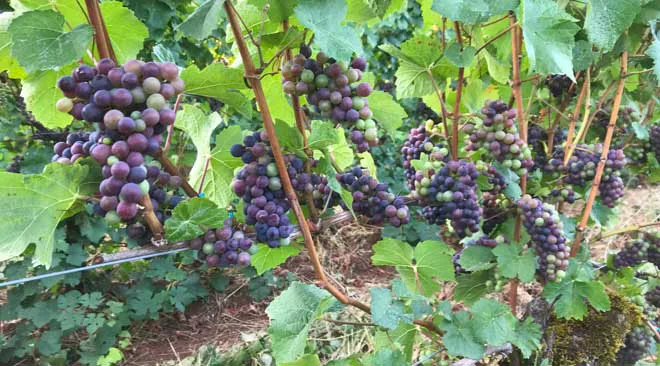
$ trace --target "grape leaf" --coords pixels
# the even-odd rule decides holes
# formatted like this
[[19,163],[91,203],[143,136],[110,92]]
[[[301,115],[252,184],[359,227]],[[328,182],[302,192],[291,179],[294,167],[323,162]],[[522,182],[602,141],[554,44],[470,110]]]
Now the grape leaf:
[[513,335],[512,343],[520,349],[524,358],[526,359],[530,357],[532,353],[540,348],[541,344],[540,340],[542,335],[541,327],[539,324],[535,323],[532,317],[527,317],[524,321],[516,323],[516,328]]
[[0,261],[4,261],[20,254],[26,249],[28,245],[34,243],[36,247],[35,256],[35,262],[50,268],[55,242],[55,230],[61,220],[82,210],[84,206],[78,201],[84,195],[94,193],[88,190],[86,183],[88,179],[89,167],[81,164],[67,165],[53,163],[48,165],[42,174],[34,175],[24,175],[4,172],[0,172],[0,204],[4,208],[0,216]]
[[[410,365],[410,362],[407,362],[402,352],[398,350],[393,350],[388,348],[384,348],[379,350],[375,353],[369,355],[363,359],[363,363],[357,365],[376,365],[399,366],[406,366]],[[340,365],[343,366],[356,366],[352,363],[347,365]]]
[[121,2],[117,1],[104,1],[100,4],[100,8],[115,55],[118,63],[122,64],[131,59],[135,59],[140,50],[142,50],[144,41],[149,35],[147,27],[135,16],[131,10],[123,6]]
[[183,70],[181,77],[184,81],[186,86],[185,93],[190,94],[215,98],[220,100],[238,112],[249,118],[252,113],[252,102],[251,104],[252,92],[248,88],[244,80],[244,70],[239,68],[232,68],[225,66],[223,63],[219,62],[209,65],[201,71],[196,65],[192,65]]
[[400,322],[398,327],[392,330],[385,331],[377,330],[375,335],[376,351],[388,349],[400,350],[409,362],[412,360],[413,352],[413,348],[415,344],[415,340],[418,334],[418,331],[415,325]]
[[47,1],[39,0],[11,0],[11,5],[14,9],[16,13],[23,13],[32,10],[52,10],[64,16],[67,26],[73,27],[82,24],[89,24],[85,14],[81,10],[79,4],[79,0],[51,0]]
[[[280,32],[280,22],[272,21],[269,17],[264,17],[263,10],[266,3],[270,3],[270,1],[258,0],[239,0],[234,2],[234,6],[237,13],[241,15],[242,19],[242,25],[245,24],[241,28],[243,35],[247,37],[247,31],[251,32],[255,35],[266,35]],[[229,24],[227,24],[226,33],[226,42],[233,42],[234,44],[233,48],[234,54],[238,55],[239,54],[233,33]],[[250,52],[255,56],[255,52]],[[250,47],[253,45],[247,45]]]
[[491,1],[485,0],[433,0],[432,9],[436,12],[445,16],[449,19],[469,24],[476,24],[485,21],[491,16],[500,14],[510,10],[514,10],[518,7],[519,1],[515,0]]
[[82,56],[93,36],[92,28],[88,25],[78,25],[69,32],[62,32],[65,20],[61,14],[50,10],[38,10],[24,13],[13,19],[8,29],[12,39],[11,53],[28,73],[40,70],[58,70],[62,67],[78,59]]
[[285,95],[282,89],[282,84],[281,73],[276,73],[278,74],[266,77],[261,80],[266,99],[268,103],[272,118],[275,120],[280,120],[291,126],[295,126],[295,120],[293,108],[288,99]]
[[391,265],[395,267],[410,290],[429,297],[441,288],[437,280],[443,281],[454,280],[454,274],[452,260],[453,250],[442,242],[429,240],[418,244],[414,250],[406,243],[392,238],[385,238],[374,245],[373,250],[372,263],[377,266],[382,265]]
[[456,280],[457,284],[455,290],[455,300],[465,302],[466,304],[470,304],[478,300],[489,291],[486,285],[486,281],[490,280],[493,277],[492,270],[487,271],[480,271],[457,276]]
[[630,27],[637,15],[641,9],[641,5],[639,0],[588,0],[587,11],[584,26],[590,41],[604,52],[611,51],[614,47],[621,34]]
[[280,363],[281,366],[321,366],[321,363],[319,358],[318,355],[314,354],[307,354],[297,359],[296,361]]
[[451,43],[447,48],[445,52],[445,57],[453,64],[458,67],[469,67],[474,59],[476,54],[476,50],[474,47],[468,46],[463,47],[457,43]]
[[124,2],[134,11],[136,16],[146,23],[149,29],[150,36],[153,38],[158,38],[162,37],[162,33],[171,19],[176,14],[176,5],[168,0],[125,0]]
[[10,52],[12,43],[11,36],[8,31],[9,25],[15,15],[13,12],[4,12],[0,14],[0,70],[7,70],[8,74],[11,78],[21,79],[25,78],[27,74],[15,58],[11,56]]
[[336,143],[327,147],[328,154],[331,154],[336,162],[340,169],[344,170],[353,165],[354,158],[354,154],[353,150],[347,142],[343,128],[337,126],[337,143]]
[[224,0],[207,0],[202,3],[180,24],[174,29],[180,31],[186,36],[190,37],[196,40],[202,40],[210,36],[214,30],[218,28],[220,20],[224,17],[224,7],[223,9]]
[[523,14],[522,23],[524,44],[527,51],[531,69],[542,74],[564,74],[574,80],[573,67],[573,48],[575,44],[574,36],[581,29],[575,24],[576,20],[554,2],[550,0],[528,0],[523,3]]
[[23,86],[21,91],[21,95],[24,99],[26,104],[26,108],[32,113],[36,120],[40,121],[45,127],[52,128],[60,128],[65,127],[71,123],[73,119],[69,114],[57,111],[54,107],[56,102],[63,96],[60,90],[54,86],[60,77],[71,73],[73,66],[72,64],[57,71],[50,70],[33,72],[27,78],[23,80]]
[[[276,120],[275,126],[275,132],[278,138],[281,147],[287,151],[292,152],[296,152],[301,151],[304,147],[304,140],[302,135],[298,129],[293,125],[281,120]],[[318,121],[320,123],[324,122]]]
[[473,325],[476,335],[487,344],[497,346],[502,345],[515,336],[515,332],[516,320],[508,306],[494,299],[481,299],[471,306],[470,311],[473,316]]
[[574,71],[583,71],[587,69],[596,59],[596,54],[592,50],[592,45],[588,41],[580,40],[576,42],[572,52],[573,56],[573,65]]
[[407,324],[411,324],[413,320],[412,314],[406,313],[404,305],[401,301],[393,299],[388,289],[384,288],[370,288],[372,314],[371,316],[374,323],[388,329],[395,329],[402,322]]
[[338,134],[339,130],[335,128],[331,122],[326,122],[319,120],[314,120],[311,122],[312,128],[311,132],[308,137],[308,146],[313,149],[321,150],[326,148],[331,145],[337,143],[338,139]]
[[172,217],[165,222],[165,236],[170,242],[175,242],[193,239],[202,235],[205,233],[205,228],[213,228],[221,226],[223,222],[228,216],[227,210],[218,207],[214,202],[204,198],[192,198],[179,203],[172,212]]
[[459,263],[464,270],[469,272],[478,271],[489,269],[495,265],[492,261],[495,257],[491,248],[479,245],[473,245],[464,249],[460,256]]
[[61,350],[61,342],[63,335],[62,330],[57,329],[54,329],[43,332],[39,338],[36,344],[37,348],[42,355],[47,356],[55,354]]
[[529,249],[525,251],[521,254],[522,246],[517,244],[498,244],[493,250],[493,254],[497,257],[497,261],[499,266],[500,272],[505,278],[518,278],[523,282],[530,282],[533,280],[537,262],[535,254]]
[[373,114],[373,119],[377,121],[386,131],[388,133],[392,133],[397,129],[403,125],[403,119],[407,117],[407,113],[393,98],[389,93],[378,91],[373,91],[368,98],[369,106]]
[[285,262],[289,257],[298,255],[302,250],[298,247],[293,245],[283,246],[276,248],[272,248],[265,244],[258,244],[258,249],[255,254],[251,256],[251,262],[257,273],[259,275],[263,274],[266,270],[272,269]]
[[374,160],[372,155],[369,151],[365,151],[367,152],[358,153],[359,160],[360,162],[360,166],[367,169],[372,177],[377,180],[378,179],[377,174],[377,168]]
[[646,54],[653,59],[653,72],[655,75],[657,80],[660,80],[660,41],[655,37],[653,41],[647,50]]
[[315,36],[315,43],[327,54],[339,60],[348,61],[354,52],[358,54],[362,54],[362,43],[356,31],[350,27],[339,23],[345,18],[347,10],[346,2],[343,0],[299,0],[294,12],[300,23],[314,32]]
[[[214,202],[220,207],[227,207],[235,197],[231,187],[235,169],[244,165],[240,158],[233,157],[230,153],[230,148],[233,144],[242,142],[243,135],[240,126],[231,126],[221,131],[216,138],[216,146],[210,153],[209,167],[204,180],[204,185],[201,190],[205,196]],[[196,165],[199,169],[191,171],[190,177],[190,181],[193,186],[199,187],[203,174],[204,165],[200,164]]]
[[478,360],[481,358],[485,349],[482,342],[477,337],[470,314],[466,311],[460,311],[454,314],[451,321],[444,319],[440,322],[440,327],[445,333],[443,337],[443,342],[446,347],[449,354],[453,356],[463,356]]
[[315,286],[304,284],[300,282],[293,282],[290,286],[270,303],[266,310],[270,320],[268,332],[272,338],[272,347],[273,355],[278,363],[294,361],[304,353],[308,332],[312,322],[320,317],[323,313],[336,311],[341,308],[341,304],[327,292]]

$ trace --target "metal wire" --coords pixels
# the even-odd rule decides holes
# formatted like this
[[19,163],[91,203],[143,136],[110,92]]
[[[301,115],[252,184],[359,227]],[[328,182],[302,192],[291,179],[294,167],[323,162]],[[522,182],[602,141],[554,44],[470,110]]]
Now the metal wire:
[[0,288],[3,287],[21,284],[32,281],[44,279],[52,277],[90,270],[119,264],[129,262],[161,256],[175,254],[189,249],[191,248],[178,248],[172,250],[147,254],[118,260],[105,262],[82,267],[75,268],[59,271],[46,273],[44,274],[31,277],[8,281],[0,283]]

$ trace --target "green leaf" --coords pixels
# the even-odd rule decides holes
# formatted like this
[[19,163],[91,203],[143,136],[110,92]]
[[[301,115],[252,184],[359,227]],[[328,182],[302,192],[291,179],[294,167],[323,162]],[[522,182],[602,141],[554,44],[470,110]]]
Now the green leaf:
[[[240,158],[233,157],[230,153],[230,149],[233,144],[242,142],[243,136],[240,126],[231,126],[221,131],[216,138],[216,146],[210,153],[209,169],[206,174],[204,185],[201,190],[207,198],[214,202],[220,207],[225,207],[229,205],[235,197],[231,187],[235,169],[244,165]],[[200,162],[194,165],[189,178],[191,185],[198,188],[201,181],[205,164]],[[202,121],[196,123],[215,123]],[[210,117],[211,121],[215,120],[215,117]]]
[[612,219],[616,220],[617,217],[613,208],[608,207],[599,202],[595,202],[590,213],[590,220],[599,225],[603,227],[608,227]]
[[521,198],[522,194],[522,189],[518,183],[520,179],[517,174],[508,168],[504,168],[501,164],[498,163],[493,165],[496,168],[497,172],[501,174],[503,178],[506,185],[504,191],[505,194],[510,200],[515,201]]
[[244,70],[239,68],[231,68],[226,66],[221,62],[217,62],[212,64],[201,70],[195,65],[191,65],[182,71],[181,76],[185,83],[185,93],[190,94],[219,99],[236,111],[249,118],[252,113],[252,108],[251,99],[253,95],[244,82]]
[[337,143],[338,139],[338,134],[339,130],[335,128],[331,122],[326,122],[318,120],[314,120],[311,122],[312,126],[312,131],[308,138],[308,144],[310,148],[320,150],[324,149],[328,147]]
[[468,272],[479,271],[492,268],[495,264],[491,262],[495,257],[491,248],[479,245],[473,245],[464,249],[460,256],[459,263],[461,267]]
[[342,0],[299,0],[294,12],[300,23],[314,32],[315,36],[315,43],[325,52],[329,55],[339,60],[348,61],[354,52],[358,54],[362,54],[362,44],[357,34],[353,28],[339,24],[345,18],[347,10],[346,2]]
[[541,346],[541,342],[540,342],[542,334],[541,327],[539,324],[535,323],[531,316],[522,321],[517,323],[512,343],[520,349],[525,359],[529,358],[534,351],[539,350]]
[[582,320],[588,311],[587,302],[595,309],[599,311],[609,311],[611,304],[609,298],[605,290],[605,287],[602,282],[590,280],[594,277],[590,268],[586,268],[589,264],[578,264],[576,260],[571,260],[566,275],[561,282],[548,283],[544,288],[542,295],[550,302],[555,302],[554,307],[555,314],[561,318]]
[[[515,221],[517,221],[513,217],[508,219],[504,223],[500,225],[501,234],[505,236],[509,241],[514,242]],[[526,230],[522,229],[521,232],[520,240],[518,243],[524,245],[530,241],[530,237]]]
[[370,288],[372,314],[371,315],[374,323],[385,328],[392,329],[396,329],[399,323],[400,322],[411,324],[413,320],[412,315],[405,312],[405,308],[402,302],[394,299],[392,297],[389,290],[385,288]]
[[[343,128],[339,127],[337,129],[337,143],[332,145],[328,146],[328,154],[332,154],[333,157],[340,169],[344,170],[353,165],[354,157],[355,159],[353,150],[346,140],[345,134]],[[328,157],[329,161],[331,159]]]
[[399,366],[407,366],[411,364],[405,360],[405,357],[401,351],[384,348],[378,351],[374,354],[366,358],[364,365],[376,365]]
[[457,43],[451,43],[447,48],[445,52],[445,56],[450,62],[456,66],[465,68],[470,66],[474,59],[475,58],[476,50],[474,47],[468,46],[463,47]]
[[57,71],[50,70],[33,72],[23,80],[21,95],[24,99],[26,104],[26,108],[32,113],[36,120],[41,121],[46,128],[63,128],[70,124],[73,119],[68,113],[59,112],[54,106],[57,101],[63,96],[60,90],[54,86],[60,77],[66,75],[70,75],[73,66],[70,65]]
[[658,80],[660,80],[660,41],[655,37],[653,41],[647,50],[646,54],[653,59],[653,72]]
[[42,174],[34,175],[28,175],[0,172],[0,204],[3,208],[0,218],[0,261],[4,261],[20,254],[26,249],[28,245],[34,243],[36,247],[35,258],[35,263],[50,267],[53,252],[55,244],[55,231],[60,221],[82,210],[84,206],[78,201],[82,195],[93,193],[86,191],[89,170],[87,166],[81,164],[67,165],[53,163],[48,165]]
[[523,282],[527,283],[533,281],[537,263],[535,255],[530,248],[521,254],[522,246],[518,244],[498,244],[493,250],[493,254],[497,255],[497,260],[501,274],[507,278],[518,278]]
[[542,74],[564,74],[574,80],[573,67],[573,48],[575,44],[574,36],[581,29],[575,24],[576,20],[557,5],[553,0],[526,0],[523,4],[523,17],[522,21],[523,37],[529,60],[531,69]]
[[270,322],[268,332],[272,338],[272,347],[273,355],[278,363],[294,361],[304,353],[308,332],[312,322],[326,312],[338,310],[341,306],[336,299],[327,292],[315,286],[304,284],[300,282],[293,282],[288,288],[272,301],[266,309]]
[[186,132],[191,139],[197,151],[196,159],[191,170],[191,176],[196,177],[200,175],[205,165],[206,161],[210,156],[210,143],[212,134],[215,130],[223,121],[219,114],[215,112],[207,116],[204,113],[199,107],[189,104],[183,104],[182,110],[178,111],[176,117],[176,127]]
[[268,15],[271,21],[279,23],[287,19],[292,15],[295,8],[297,4],[297,0],[270,0],[268,2],[270,6],[268,11]]
[[461,275],[458,275],[456,279],[457,284],[455,289],[454,298],[457,301],[463,301],[468,304],[470,304],[478,300],[488,292],[488,289],[486,285],[486,281],[490,280],[493,275],[491,271],[480,271]]
[[471,306],[470,311],[473,315],[473,325],[476,335],[487,344],[497,346],[502,345],[511,339],[515,334],[516,319],[508,306],[493,299],[481,299]]
[[583,71],[587,69],[596,59],[596,54],[592,50],[592,45],[588,41],[580,40],[576,42],[572,52],[573,56],[573,65],[574,71]]
[[433,0],[432,9],[452,20],[463,22],[469,24],[476,24],[486,21],[489,17],[503,13],[507,11],[516,9],[520,1],[516,0],[490,1],[485,0]]
[[447,352],[452,356],[462,356],[480,360],[485,350],[482,342],[478,338],[472,325],[472,320],[468,312],[464,311],[459,311],[453,316],[452,321],[442,320],[439,327],[444,331],[443,342],[447,349]]
[[375,337],[376,351],[384,349],[392,349],[401,351],[409,362],[412,360],[413,353],[413,349],[418,332],[417,327],[411,324],[400,323],[398,327],[392,330],[383,331],[381,330],[376,331]]
[[204,234],[206,227],[215,227],[221,223],[229,216],[225,209],[218,208],[214,202],[204,198],[192,198],[182,202],[173,210],[171,218],[166,221],[165,226],[165,233],[168,240],[174,242],[194,239]]
[[135,12],[136,16],[146,23],[149,29],[151,36],[155,38],[161,38],[164,30],[170,21],[176,14],[176,4],[169,0],[124,0],[125,3]]
[[174,29],[180,31],[186,36],[199,41],[204,39],[210,36],[214,30],[218,28],[220,21],[224,16],[224,7],[223,9],[224,0],[206,0],[201,4],[180,24]]
[[297,152],[302,150],[304,146],[303,137],[299,130],[293,125],[281,120],[277,120],[275,124],[275,132],[277,136],[281,146],[286,150],[292,152]]
[[379,125],[383,127],[387,133],[392,133],[397,129],[402,126],[404,118],[408,116],[405,110],[395,101],[391,94],[380,91],[373,91],[368,98],[369,106],[373,113],[373,119],[377,121]]
[[358,153],[358,155],[360,162],[360,166],[367,169],[369,173],[374,179],[378,179],[377,176],[377,168],[374,160],[373,157],[369,151],[367,151],[362,153]]
[[121,2],[117,1],[104,1],[100,4],[100,8],[115,55],[118,63],[122,64],[131,59],[135,59],[144,46],[144,41],[149,35],[147,27],[135,16],[131,10],[123,6]]
[[318,355],[314,354],[307,354],[292,362],[284,362],[279,364],[282,366],[321,366],[321,363],[319,358]]
[[11,36],[8,31],[8,27],[16,13],[13,12],[4,12],[0,14],[0,70],[6,70],[10,78],[20,79],[24,79],[27,74],[16,59],[10,55],[10,52],[12,44]]
[[639,0],[588,0],[587,10],[584,27],[586,30],[590,41],[604,52],[607,52],[613,49],[616,42],[624,31],[628,29],[642,8]]
[[88,25],[80,25],[67,32],[62,31],[65,20],[61,14],[48,10],[43,11],[32,11],[24,13],[15,18],[9,26],[8,31],[11,35],[12,41],[11,53],[28,73],[40,70],[58,70],[62,67],[78,59],[82,56],[93,36],[92,28]]
[[223,273],[221,272],[214,272],[209,278],[208,282],[211,287],[217,292],[221,292],[225,291],[225,290],[229,284],[230,280],[230,278]]
[[117,364],[125,358],[121,350],[115,347],[111,347],[106,355],[100,357],[97,362],[97,366],[112,366]]
[[55,354],[61,350],[61,340],[63,335],[61,330],[56,329],[54,330],[49,330],[42,333],[38,340],[36,345],[38,350],[41,355],[47,356]]
[[281,74],[277,73],[276,75],[269,76],[262,79],[262,85],[265,95],[273,119],[277,121],[280,120],[291,126],[295,126],[295,118],[292,105],[290,104],[288,99],[285,95],[282,88],[282,81]]
[[257,252],[251,257],[251,262],[257,273],[259,275],[263,274],[266,270],[272,269],[285,262],[290,257],[298,255],[301,251],[301,249],[293,245],[283,246],[276,248],[272,248],[264,244],[259,244]]
[[390,238],[386,238],[373,245],[374,254],[372,258],[373,265],[391,265],[395,266],[401,277],[411,291],[429,296],[439,291],[440,287],[437,281],[443,281],[454,280],[454,274],[452,260],[453,250],[444,243],[439,241],[425,241],[417,245],[414,250],[406,243]]
[[649,139],[649,131],[648,126],[642,124],[638,122],[633,122],[632,124],[632,128],[635,134],[635,137],[640,140],[644,141],[648,141]]

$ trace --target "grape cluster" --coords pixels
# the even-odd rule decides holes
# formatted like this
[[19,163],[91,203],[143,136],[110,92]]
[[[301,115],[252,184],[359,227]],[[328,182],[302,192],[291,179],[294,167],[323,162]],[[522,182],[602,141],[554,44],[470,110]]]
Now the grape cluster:
[[648,254],[648,261],[654,264],[655,266],[660,267],[660,232],[654,232],[650,233],[646,233],[643,238],[649,243]]
[[370,224],[378,225],[387,222],[396,227],[406,224],[410,221],[410,216],[409,209],[402,198],[390,192],[386,183],[380,183],[374,178],[369,175],[369,172],[359,167],[355,167],[344,173],[337,174],[336,178],[343,188],[352,193],[352,209],[357,214],[366,216]]
[[610,208],[615,207],[617,201],[624,195],[625,191],[625,186],[621,177],[617,176],[613,176],[606,179],[601,180],[598,188],[603,204]]
[[660,286],[656,286],[648,291],[645,295],[645,298],[647,302],[656,307],[660,307]]
[[415,190],[415,177],[416,171],[411,161],[420,159],[422,153],[429,155],[433,154],[433,160],[446,160],[449,154],[448,149],[441,144],[436,144],[432,141],[432,137],[428,127],[434,128],[432,120],[429,127],[429,123],[419,127],[411,129],[401,149],[402,163],[408,182],[408,186],[410,190]]
[[625,154],[629,161],[634,163],[643,164],[647,161],[647,153],[652,152],[652,146],[649,141],[635,140],[634,143],[628,146],[624,150]]
[[569,92],[569,88],[575,83],[566,75],[562,74],[553,74],[547,76],[545,82],[552,95],[556,98],[560,97],[561,95]]
[[209,267],[226,267],[232,265],[238,265],[245,266],[250,264],[251,254],[256,253],[257,247],[249,237],[242,231],[233,228],[231,219],[226,219],[222,228],[210,229],[203,235],[199,237],[185,242],[186,245],[195,250],[198,250],[198,258],[205,261]]
[[569,249],[563,234],[561,221],[558,213],[555,209],[553,205],[545,203],[538,199],[533,198],[529,195],[526,195],[516,202],[523,216],[523,223],[529,234],[537,255],[539,263],[539,270],[544,279],[551,281],[561,280],[565,276],[565,271],[568,265]]
[[[528,145],[532,150],[534,157],[534,167],[549,172],[554,171],[553,167],[546,168],[552,158],[563,156],[563,151],[562,146],[567,137],[566,131],[558,127],[557,128],[553,137],[553,149],[552,154],[548,154],[548,145],[547,147],[548,134],[546,130],[537,124],[531,124],[528,129]],[[555,162],[561,162],[561,158]],[[550,155],[550,160],[547,156]]]
[[[68,163],[88,154],[102,166],[103,180],[98,188],[102,196],[95,212],[106,217],[108,223],[130,222],[138,215],[139,205],[150,199],[157,216],[162,222],[166,214],[157,210],[167,201],[167,205],[178,203],[179,198],[168,199],[164,187],[169,186],[177,188],[183,183],[181,177],[172,177],[154,165],[147,167],[145,163],[145,154],[153,154],[159,150],[163,131],[174,122],[175,113],[169,106],[168,101],[183,91],[184,85],[178,74],[178,67],[172,63],[158,63],[132,60],[119,67],[111,59],[101,59],[95,66],[81,65],[74,69],[71,76],[64,76],[58,80],[57,85],[64,95],[56,104],[57,110],[70,113],[74,118],[97,124],[97,130],[88,135],[70,134],[66,141],[55,145],[56,162]],[[137,225],[134,233],[142,232]]]
[[489,165],[485,169],[484,173],[488,178],[488,182],[492,187],[486,190],[482,189],[482,196],[483,218],[482,230],[485,234],[489,234],[500,224],[504,222],[512,215],[508,207],[508,198],[501,196],[507,186],[506,180],[494,167]]
[[84,131],[79,133],[72,133],[68,134],[65,141],[61,141],[56,143],[53,148],[54,154],[51,161],[66,164],[70,164],[82,157],[89,156],[91,147],[94,145],[98,137],[98,133],[94,134],[85,133]]
[[427,176],[419,173],[416,178],[416,191],[420,198],[429,204],[423,210],[423,215],[429,223],[443,225],[448,218],[457,235],[462,238],[479,231],[479,225],[482,214],[482,209],[478,202],[477,191],[477,180],[479,173],[476,167],[473,163],[460,160],[451,160],[435,172],[434,169],[426,169]]
[[292,95],[306,95],[308,104],[308,112],[313,115],[319,115],[341,124],[350,129],[350,140],[356,144],[358,152],[368,151],[369,147],[378,145],[378,133],[367,99],[373,90],[368,82],[360,82],[362,75],[366,68],[366,60],[360,57],[353,59],[350,65],[332,59],[322,52],[317,53],[316,58],[311,58],[311,50],[303,44],[300,49],[300,53],[282,66],[283,86],[285,93]]
[[626,243],[624,248],[619,251],[614,257],[614,266],[618,268],[623,267],[636,266],[647,260],[648,256],[649,243],[642,239],[636,239]]
[[550,196],[554,202],[566,202],[570,204],[574,203],[578,198],[576,193],[571,186],[566,186],[559,189],[554,189],[550,192]]
[[[282,184],[266,131],[258,131],[244,137],[243,144],[234,144],[230,150],[232,156],[241,158],[246,165],[241,169],[235,177],[232,186],[234,193],[243,199],[246,204],[244,208],[247,225],[254,225],[257,241],[267,244],[273,248],[289,244],[289,237],[293,229],[287,214],[290,208],[290,204],[282,188]],[[288,154],[284,159],[291,168],[291,163],[295,159]],[[302,170],[302,161],[300,166]]]
[[660,125],[654,125],[650,127],[649,134],[649,141],[652,149],[655,155],[656,159],[660,161]]
[[486,103],[481,111],[485,118],[474,125],[470,124],[466,125],[465,130],[470,134],[467,149],[472,151],[483,150],[487,153],[483,156],[492,156],[493,160],[501,163],[505,167],[510,168],[520,176],[524,176],[533,165],[532,154],[528,146],[520,137],[515,121],[516,111],[509,108],[507,104],[501,101],[494,101]]
[[643,325],[633,328],[626,336],[624,346],[617,352],[617,365],[624,366],[634,365],[637,361],[641,360],[644,356],[648,355],[651,347],[654,342],[653,335],[650,329]]

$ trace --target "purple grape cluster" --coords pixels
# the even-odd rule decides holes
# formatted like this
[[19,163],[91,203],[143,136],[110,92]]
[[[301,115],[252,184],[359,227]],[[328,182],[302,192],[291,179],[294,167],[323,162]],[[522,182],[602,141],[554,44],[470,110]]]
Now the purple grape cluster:
[[466,148],[467,150],[474,151],[480,150],[484,151],[483,159],[487,156],[493,159],[489,162],[496,161],[500,163],[505,167],[511,169],[520,176],[524,176],[533,165],[532,154],[528,146],[520,137],[515,121],[516,111],[512,109],[505,103],[501,101],[492,101],[485,104],[481,111],[484,115],[484,119],[474,124],[469,124],[465,126],[465,131],[470,134],[469,139],[470,144]]
[[[258,242],[265,243],[274,248],[289,244],[289,237],[293,229],[287,214],[290,208],[290,204],[282,188],[282,184],[266,131],[258,131],[244,137],[243,144],[234,144],[230,150],[232,156],[241,158],[246,165],[236,175],[232,184],[233,192],[245,201],[244,211],[247,225],[254,225]],[[288,154],[285,159],[289,167],[294,169],[292,161],[298,159]]]
[[449,219],[456,234],[462,238],[479,231],[479,225],[482,214],[482,209],[478,202],[477,191],[477,180],[479,173],[476,167],[473,163],[460,160],[451,160],[438,170],[429,169],[425,172],[428,176],[418,175],[416,182],[416,192],[427,205],[423,210],[423,214],[428,223],[441,225],[445,223]]
[[614,257],[614,266],[618,268],[625,267],[630,267],[638,265],[647,260],[648,256],[649,243],[642,239],[636,239],[627,242],[624,248],[619,251]]
[[602,180],[601,181],[598,188],[600,195],[603,204],[610,208],[614,207],[619,199],[624,196],[625,190],[625,186],[621,177],[617,176],[612,176]]
[[441,144],[434,144],[431,138],[431,135],[425,126],[419,126],[419,127],[411,129],[401,149],[402,163],[408,182],[408,186],[410,190],[415,190],[415,177],[416,171],[412,165],[412,161],[420,159],[422,153],[429,155],[434,154],[434,160],[444,160],[448,157],[449,153],[448,149]]
[[403,198],[389,192],[389,186],[385,183],[380,183],[374,178],[370,176],[368,171],[359,167],[355,167],[342,174],[337,174],[336,178],[343,188],[352,193],[352,209],[356,214],[367,216],[369,224],[379,225],[386,222],[396,227],[406,224],[410,221],[410,214],[408,206],[405,204]]
[[569,247],[566,243],[566,239],[563,234],[561,221],[558,213],[555,209],[553,205],[545,203],[540,200],[529,195],[525,195],[521,199],[517,201],[517,205],[523,217],[523,223],[530,236],[538,258],[540,275],[547,281],[554,281],[561,280],[565,275],[565,271],[568,266],[569,251]]
[[[560,97],[563,94],[568,93],[570,88],[574,83],[567,75],[561,74],[553,74],[547,76],[545,82],[552,95],[556,98]],[[574,95],[574,91],[570,94]]]
[[656,159],[660,161],[660,125],[654,125],[650,127],[649,134],[649,141],[653,152],[654,152]]
[[575,202],[578,198],[576,193],[570,185],[567,185],[562,188],[554,189],[550,192],[550,196],[553,202],[565,202],[571,204]]
[[77,133],[72,133],[68,134],[66,140],[58,142],[53,146],[54,154],[51,161],[63,164],[70,164],[81,158],[89,156],[91,148],[95,144],[94,137],[95,135],[90,138],[90,134],[85,132],[79,132]]
[[350,65],[336,61],[322,52],[317,53],[316,58],[311,58],[311,50],[303,44],[299,54],[282,66],[283,88],[286,93],[292,95],[305,95],[308,103],[307,110],[312,115],[319,115],[324,118],[328,118],[349,128],[351,141],[357,145],[356,150],[360,152],[368,151],[369,147],[378,145],[378,133],[367,99],[373,90],[368,82],[360,82],[362,75],[366,68],[366,60],[360,57],[353,59]]
[[641,140],[635,139],[633,143],[625,147],[624,151],[628,161],[634,163],[639,164],[643,164],[647,162],[647,153],[652,152],[652,146],[650,142]]
[[548,145],[547,147],[548,134],[546,130],[537,124],[531,124],[528,129],[528,145],[532,150],[534,158],[534,168],[541,169],[546,172],[552,172],[557,169],[553,166],[546,167],[552,158],[559,158],[554,163],[562,163],[563,152],[562,145],[566,141],[567,135],[566,131],[558,127],[555,131],[553,138],[553,151],[550,155],[550,160],[548,157]]
[[617,357],[616,361],[618,366],[627,366],[635,364],[651,352],[651,348],[654,343],[653,334],[649,328],[644,325],[640,325],[635,327],[626,334],[624,346],[617,352]]
[[506,188],[507,184],[503,176],[492,166],[488,166],[485,173],[492,188],[482,191],[482,198],[483,218],[482,230],[485,234],[489,234],[500,224],[504,222],[510,217],[512,213],[507,206],[509,200],[501,195],[505,188]]
[[222,228],[210,229],[203,235],[199,237],[185,242],[186,245],[193,249],[198,251],[198,258],[204,261],[210,267],[226,267],[234,265],[246,266],[250,264],[251,256],[256,253],[257,247],[249,237],[242,231],[232,228],[232,219],[226,219]]
[[[183,91],[184,85],[178,74],[178,67],[170,62],[161,64],[132,60],[119,67],[110,59],[101,59],[95,66],[81,65],[74,69],[71,76],[65,76],[59,79],[57,85],[65,96],[56,103],[57,110],[70,113],[74,118],[97,124],[98,130],[89,134],[86,141],[77,135],[66,142],[72,154],[68,161],[73,161],[74,149],[89,155],[101,165],[104,179],[99,186],[101,198],[95,210],[99,215],[104,215],[109,224],[116,224],[122,221],[131,223],[136,217],[145,196],[150,198],[156,214],[162,222],[166,218],[164,212],[159,212],[159,206],[171,206],[166,193],[160,187],[170,186],[177,189],[183,182],[180,177],[173,177],[154,166],[146,167],[144,154],[153,154],[159,150],[164,130],[175,121],[175,112],[169,108],[168,101]],[[66,163],[67,147],[60,143],[55,146],[56,155],[63,155],[56,160]],[[135,233],[142,232],[137,225]],[[173,203],[178,203],[179,199],[175,198]]]
[[648,261],[658,267],[660,267],[660,232],[653,232],[644,234],[644,239],[649,243],[648,254]]
[[655,286],[655,287],[646,292],[645,297],[646,301],[650,304],[657,308],[658,307],[660,307],[660,286]]

